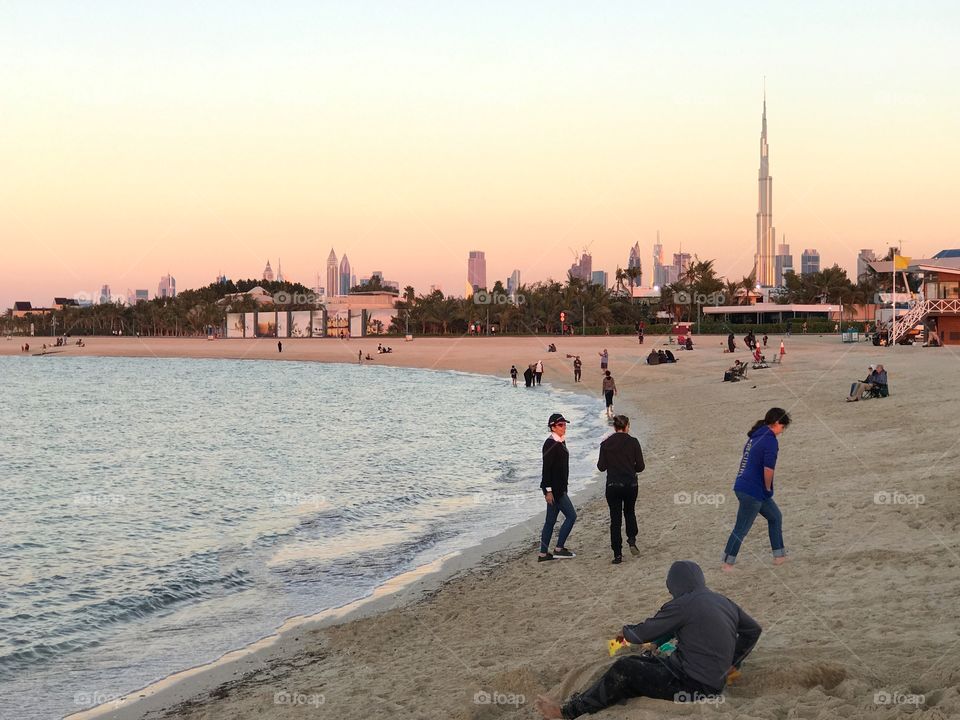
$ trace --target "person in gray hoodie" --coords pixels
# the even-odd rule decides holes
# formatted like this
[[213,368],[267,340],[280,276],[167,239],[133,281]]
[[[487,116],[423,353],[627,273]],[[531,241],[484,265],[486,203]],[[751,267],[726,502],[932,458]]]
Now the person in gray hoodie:
[[673,597],[652,617],[639,624],[625,626],[619,638],[631,644],[662,643],[675,637],[676,650],[670,655],[629,654],[619,659],[585,692],[575,694],[562,705],[544,696],[537,698],[536,707],[544,718],[572,718],[594,713],[629,698],[642,696],[684,702],[720,694],[725,686],[728,673],[741,664],[757,643],[762,631],[760,625],[734,602],[707,587],[702,570],[694,561],[674,561],[667,575],[666,585]]

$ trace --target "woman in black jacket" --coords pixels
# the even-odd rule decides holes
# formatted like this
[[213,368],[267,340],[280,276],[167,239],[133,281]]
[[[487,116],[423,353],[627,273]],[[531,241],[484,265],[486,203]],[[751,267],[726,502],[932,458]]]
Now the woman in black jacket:
[[638,483],[637,474],[645,469],[641,447],[638,440],[629,434],[629,417],[617,414],[613,419],[615,432],[601,443],[597,466],[599,470],[607,472],[606,497],[610,514],[610,525],[611,547],[614,553],[613,564],[620,564],[622,560],[622,539],[621,530],[622,518],[625,518],[628,545],[632,554],[636,556],[640,554],[636,544],[636,538],[638,531],[635,509],[638,492]]

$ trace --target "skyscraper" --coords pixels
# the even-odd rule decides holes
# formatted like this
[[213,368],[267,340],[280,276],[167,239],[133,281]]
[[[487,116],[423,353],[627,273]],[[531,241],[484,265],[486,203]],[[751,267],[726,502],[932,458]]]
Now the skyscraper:
[[591,280],[592,283],[598,285],[604,289],[607,289],[608,285],[608,272],[601,270],[592,271]]
[[347,256],[345,253],[340,262],[339,273],[338,295],[344,296],[348,295],[351,287],[351,270],[349,261]]
[[633,268],[640,268],[642,265],[640,255],[641,252],[639,244],[637,241],[630,249],[627,266],[628,269]]
[[659,231],[657,231],[657,240],[653,247],[653,286],[661,288],[670,283],[663,263],[664,256],[662,243],[661,245]]
[[820,272],[820,259],[819,252],[815,249],[805,249],[802,254],[801,259],[801,274],[805,275]]
[[326,289],[326,295],[329,297],[337,296],[339,288],[338,259],[332,247],[327,260]]
[[99,298],[99,304],[108,304],[112,302],[112,297],[111,290],[108,284],[104,284],[101,288]]
[[479,290],[487,288],[485,252],[481,251],[470,251],[468,258],[467,289],[469,297]]
[[777,254],[775,260],[775,282],[777,287],[784,287],[784,274],[789,271],[793,271],[793,260],[790,252],[790,248],[788,244],[779,244],[777,247]]
[[176,281],[169,273],[165,276],[161,277],[158,287],[157,298],[172,298],[176,297]]
[[769,173],[769,162],[767,136],[766,101],[764,93],[761,136],[760,141],[759,194],[759,206],[757,214],[757,230],[755,264],[754,271],[757,284],[763,287],[772,287],[776,281],[774,249],[775,245],[775,231],[772,221],[772,178]]
[[673,282],[675,282],[685,274],[689,268],[692,259],[691,254],[682,252],[678,253],[673,253],[673,263],[674,273],[670,273],[674,276]]
[[262,274],[262,280],[271,282],[274,281],[274,273],[271,266],[270,261],[268,260]]
[[513,296],[519,291],[520,283],[520,270],[515,269],[507,281],[507,291],[508,295]]
[[578,278],[587,282],[591,282],[592,272],[592,257],[589,253],[584,252],[579,259],[572,264],[568,272],[571,278]]
[[867,273],[868,267],[868,263],[876,261],[879,259],[872,249],[861,249],[857,258],[857,275],[856,280],[858,281]]

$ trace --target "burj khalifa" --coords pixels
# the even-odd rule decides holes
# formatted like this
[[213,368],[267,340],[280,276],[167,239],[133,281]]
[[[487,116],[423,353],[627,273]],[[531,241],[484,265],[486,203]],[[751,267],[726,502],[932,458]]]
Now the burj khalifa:
[[766,102],[764,93],[761,136],[760,141],[759,192],[757,219],[756,249],[754,270],[756,283],[763,287],[771,287],[775,285],[775,231],[772,218],[772,178],[769,173],[769,150],[767,140]]

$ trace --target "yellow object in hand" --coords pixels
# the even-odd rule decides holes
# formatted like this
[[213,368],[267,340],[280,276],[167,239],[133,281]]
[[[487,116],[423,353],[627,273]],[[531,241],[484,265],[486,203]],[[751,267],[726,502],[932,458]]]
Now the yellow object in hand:
[[615,655],[618,651],[624,647],[629,644],[625,640],[621,640],[617,638],[613,638],[608,643],[608,650],[611,657]]

